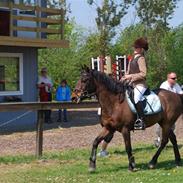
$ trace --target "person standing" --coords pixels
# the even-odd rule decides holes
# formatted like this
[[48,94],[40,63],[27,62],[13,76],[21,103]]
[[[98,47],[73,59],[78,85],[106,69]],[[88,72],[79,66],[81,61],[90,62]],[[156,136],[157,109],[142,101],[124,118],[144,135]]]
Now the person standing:
[[[177,82],[177,76],[175,72],[171,72],[167,74],[167,80],[163,82],[160,86],[161,89],[163,89],[179,94],[183,94],[183,91],[180,86]],[[157,136],[155,140],[154,141],[155,146],[158,147],[160,146],[161,142],[161,128],[159,124],[156,124],[156,134]],[[173,130],[175,130],[175,123],[172,127]]]
[[[71,101],[71,92],[70,88],[67,84],[67,81],[64,79],[63,79],[58,87],[56,91],[56,100],[59,101]],[[62,112],[63,114],[63,121],[65,122],[69,121],[67,119],[67,110],[65,109],[61,110],[63,109],[59,109],[58,114],[58,118],[57,122],[61,122],[62,120]]]
[[[51,79],[47,74],[47,69],[48,68],[44,67],[41,69],[41,73],[39,77],[37,85],[39,90],[40,103],[41,102],[53,101],[52,100],[52,90],[53,84]],[[51,110],[45,110],[45,123],[52,123],[51,116]]]

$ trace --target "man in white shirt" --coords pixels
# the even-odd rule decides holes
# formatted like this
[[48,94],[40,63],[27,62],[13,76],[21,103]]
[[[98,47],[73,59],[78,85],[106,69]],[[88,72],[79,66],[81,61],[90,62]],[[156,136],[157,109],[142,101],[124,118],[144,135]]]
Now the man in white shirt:
[[[161,89],[163,89],[179,94],[183,94],[183,91],[178,83],[176,83],[177,79],[177,76],[175,72],[171,72],[167,74],[167,80],[163,82],[160,86]],[[156,147],[159,147],[161,142],[161,128],[159,124],[157,124],[156,129],[157,138],[154,142]],[[172,127],[173,130],[175,130],[175,123]]]

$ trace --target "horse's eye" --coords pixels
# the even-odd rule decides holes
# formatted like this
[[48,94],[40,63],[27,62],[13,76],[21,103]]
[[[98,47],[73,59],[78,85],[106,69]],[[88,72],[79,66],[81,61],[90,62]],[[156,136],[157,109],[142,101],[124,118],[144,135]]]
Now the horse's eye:
[[86,82],[90,79],[87,77],[83,78],[81,78],[81,82]]
[[81,82],[84,82],[85,80],[85,78],[81,78]]

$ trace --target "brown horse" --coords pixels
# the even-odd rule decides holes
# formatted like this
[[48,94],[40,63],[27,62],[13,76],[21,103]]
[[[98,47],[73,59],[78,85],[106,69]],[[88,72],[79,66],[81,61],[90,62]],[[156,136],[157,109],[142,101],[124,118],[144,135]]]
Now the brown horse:
[[[124,139],[126,151],[128,155],[129,165],[129,170],[134,171],[135,169],[135,160],[132,154],[130,131],[134,129],[134,121],[136,120],[136,116],[130,109],[125,96],[125,92],[127,88],[125,84],[114,80],[105,74],[85,67],[82,71],[80,81],[80,86],[76,86],[83,92],[81,92],[83,95],[88,94],[96,94],[102,110],[101,119],[102,130],[100,134],[94,139],[91,155],[90,157],[89,170],[93,172],[96,168],[96,154],[98,145],[103,139],[107,142],[110,142],[112,138],[115,131],[118,131],[122,133]],[[176,94],[159,88],[158,93],[162,106],[162,111],[156,114],[151,115],[145,117],[146,127],[149,127],[157,123],[162,127],[162,140],[161,145],[149,163],[149,168],[155,168],[156,163],[159,156],[161,152],[167,144],[169,138],[173,146],[175,157],[175,162],[178,167],[180,165],[181,159],[177,143],[176,137],[171,127],[182,113],[183,111],[183,95]]]

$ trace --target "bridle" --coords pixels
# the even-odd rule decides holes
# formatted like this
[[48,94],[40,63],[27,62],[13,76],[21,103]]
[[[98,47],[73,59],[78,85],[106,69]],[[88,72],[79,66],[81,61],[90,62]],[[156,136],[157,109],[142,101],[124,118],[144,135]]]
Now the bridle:
[[[96,91],[91,93],[90,92],[89,94],[87,89],[83,90],[80,90],[80,94],[81,92],[80,97],[78,94],[77,97],[77,103],[78,103],[84,99],[86,98],[90,98],[94,96],[96,96]],[[83,77],[84,76],[88,79],[90,79],[86,77],[88,77],[86,73],[83,73]]]
[[94,96],[96,96],[96,92],[90,93],[90,95],[86,89],[85,91],[81,91],[81,95],[79,95],[81,96],[77,95],[77,101],[76,102],[78,103],[82,101],[82,100],[86,98],[90,98]]

